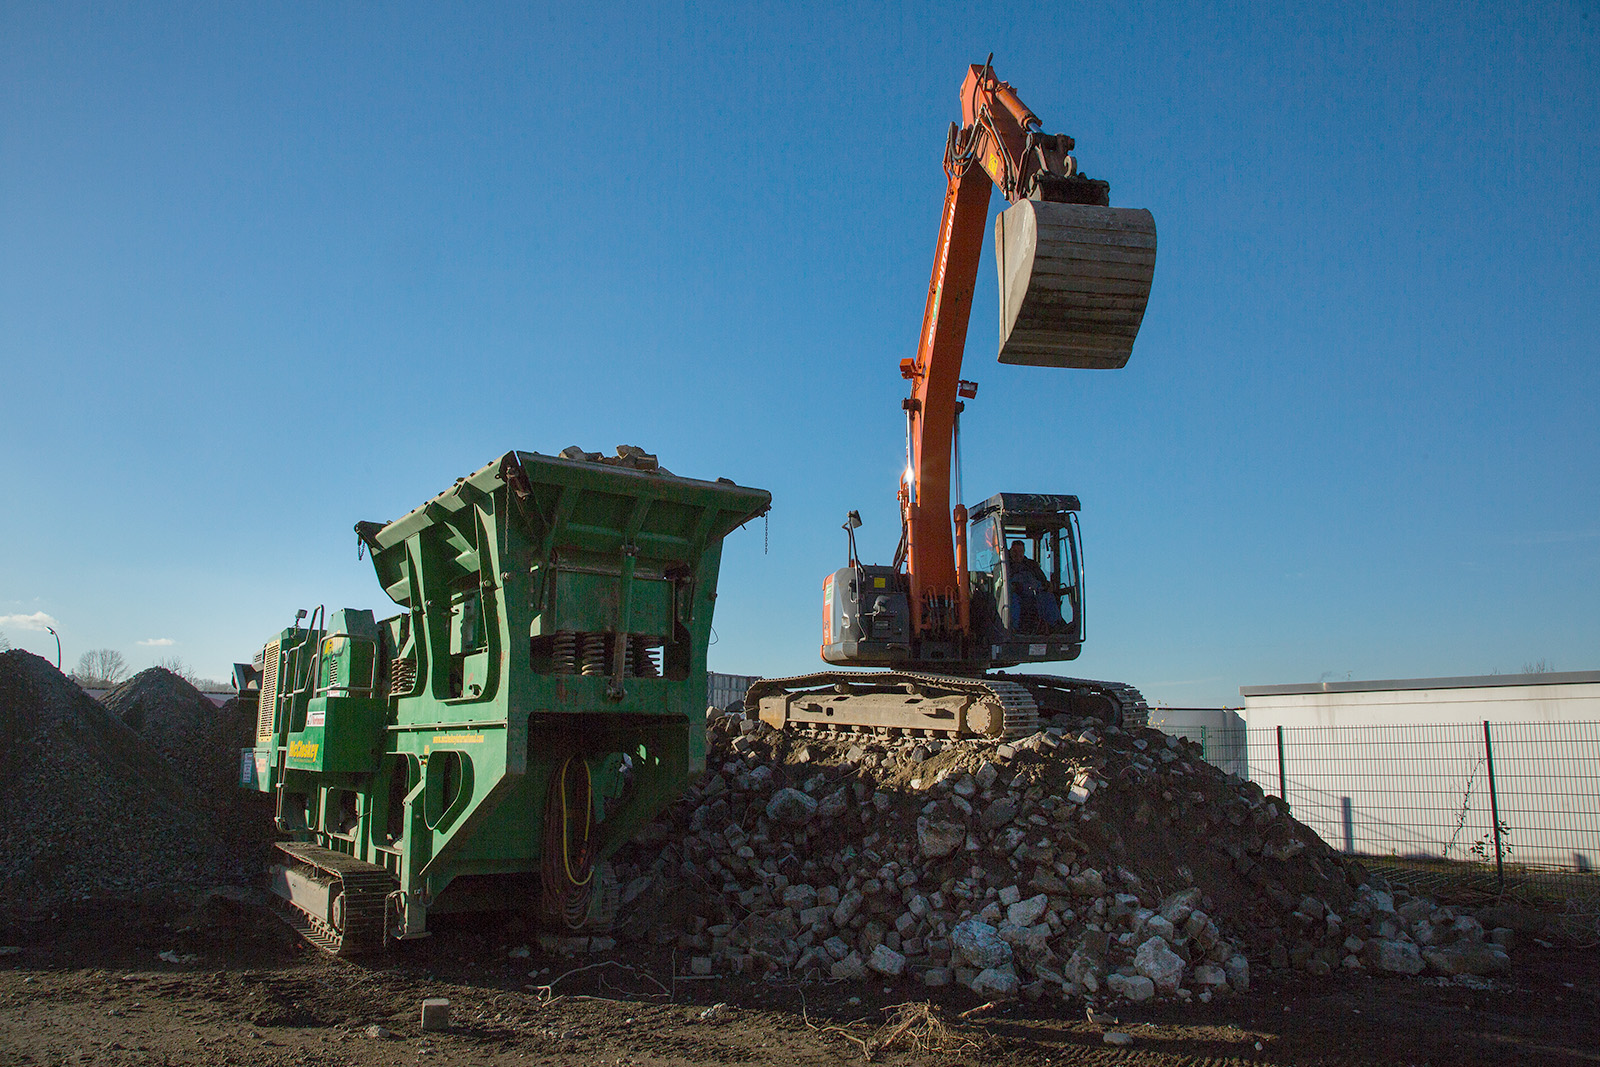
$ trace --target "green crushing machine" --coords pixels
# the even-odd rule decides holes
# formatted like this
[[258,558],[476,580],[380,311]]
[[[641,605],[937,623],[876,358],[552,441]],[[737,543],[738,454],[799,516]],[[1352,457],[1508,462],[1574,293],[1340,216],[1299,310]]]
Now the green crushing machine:
[[510,451],[392,523],[357,523],[356,533],[397,613],[384,619],[359,609],[302,612],[247,665],[236,666],[241,692],[259,693],[256,745],[242,753],[241,785],[273,795],[278,832],[271,885],[302,934],[337,954],[352,954],[424,934],[429,912],[527,907],[558,928],[580,929],[617,905],[600,887],[603,861],[675,798],[705,763],[706,660],[724,535],[770,508],[770,493],[721,480],[701,481],[670,475],[642,450],[623,446],[614,459],[570,448],[559,456]]

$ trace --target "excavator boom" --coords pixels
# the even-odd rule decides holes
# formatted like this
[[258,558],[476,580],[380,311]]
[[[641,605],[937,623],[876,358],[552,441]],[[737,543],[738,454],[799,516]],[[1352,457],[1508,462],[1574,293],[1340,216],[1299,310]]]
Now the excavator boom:
[[902,361],[902,374],[913,383],[907,402],[909,463],[900,488],[905,566],[909,581],[911,624],[914,635],[959,642],[971,636],[970,595],[964,547],[965,508],[950,505],[952,447],[960,409],[961,368],[973,294],[976,288],[991,188],[997,188],[1013,205],[997,219],[996,248],[1001,294],[1001,361],[1055,367],[1118,368],[1126,363],[1148,299],[1154,269],[1155,227],[1149,211],[1109,208],[1109,184],[1078,175],[1070,136],[1040,134],[1038,119],[987,63],[971,66],[962,87],[963,126],[952,125],[944,160],[947,189],[916,359]]

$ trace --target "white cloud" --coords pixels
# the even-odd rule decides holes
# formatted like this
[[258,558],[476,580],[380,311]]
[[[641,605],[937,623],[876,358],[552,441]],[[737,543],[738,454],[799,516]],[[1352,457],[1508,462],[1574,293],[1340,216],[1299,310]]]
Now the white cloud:
[[43,632],[50,628],[59,628],[60,624],[54,617],[42,612],[36,612],[28,615],[14,614],[0,616],[0,630],[9,629],[24,631],[32,631]]
[[137,645],[146,647],[168,647],[176,644],[175,640],[168,638],[154,638],[150,639],[138,640]]

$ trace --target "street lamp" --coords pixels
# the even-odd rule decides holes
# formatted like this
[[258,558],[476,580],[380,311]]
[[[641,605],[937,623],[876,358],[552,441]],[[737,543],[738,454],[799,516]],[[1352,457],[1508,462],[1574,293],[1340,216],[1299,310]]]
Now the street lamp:
[[61,668],[61,648],[59,636],[53,628],[47,625],[46,628],[56,640],[57,648],[57,666],[58,672]]

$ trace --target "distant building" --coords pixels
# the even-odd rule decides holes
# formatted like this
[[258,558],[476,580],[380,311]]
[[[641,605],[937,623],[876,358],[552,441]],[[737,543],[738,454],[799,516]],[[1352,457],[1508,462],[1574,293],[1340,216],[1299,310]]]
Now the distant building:
[[707,678],[708,690],[708,706],[723,709],[736,702],[742,702],[750,685],[757,681],[761,680],[761,676],[748,676],[708,672]]
[[1600,721],[1600,671],[1590,671],[1373,681],[1354,681],[1241,687],[1249,729],[1284,727],[1462,723],[1467,722],[1516,723]]
[[1199,745],[1205,760],[1227,772],[1244,779],[1249,777],[1247,733],[1245,719],[1239,714],[1240,708],[1171,708],[1153,707],[1149,714],[1150,725],[1168,734],[1184,738]]

